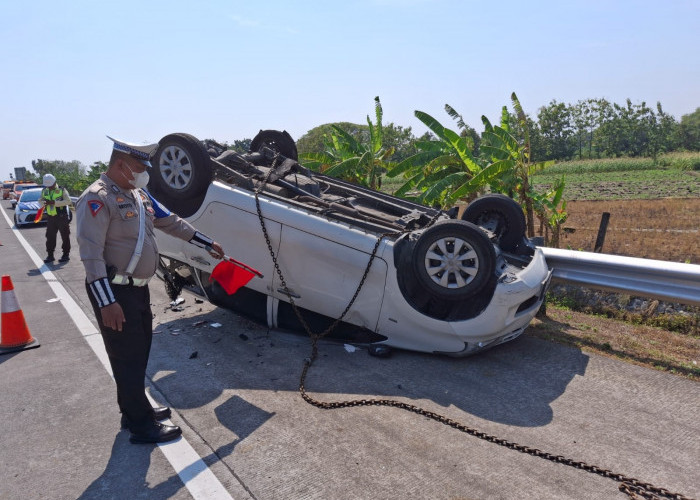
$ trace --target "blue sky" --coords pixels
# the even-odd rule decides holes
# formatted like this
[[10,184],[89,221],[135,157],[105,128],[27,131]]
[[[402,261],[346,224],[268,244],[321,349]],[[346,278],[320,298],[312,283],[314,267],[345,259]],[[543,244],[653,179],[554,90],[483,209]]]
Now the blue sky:
[[471,126],[481,132],[481,114],[497,122],[502,105],[510,105],[510,94],[515,90],[526,112],[535,117],[538,108],[554,100],[567,103],[602,97],[622,104],[626,99],[654,106],[658,100],[676,120],[700,107],[700,0],[613,0],[499,1],[446,0],[246,1],[224,0],[14,1],[0,2],[0,91],[3,97],[0,115],[0,176],[7,177],[14,167],[31,167],[32,159],[79,161],[86,165],[108,160],[111,144],[106,135],[137,143],[155,142],[171,132],[187,132],[197,137],[226,141],[253,137],[260,129],[286,129],[296,140],[314,126],[337,121],[364,123],[368,114],[373,116],[373,98],[380,95],[385,121],[412,128],[417,136],[427,130],[413,115],[414,109],[429,113],[446,125],[454,125],[443,109],[446,102],[460,112]]

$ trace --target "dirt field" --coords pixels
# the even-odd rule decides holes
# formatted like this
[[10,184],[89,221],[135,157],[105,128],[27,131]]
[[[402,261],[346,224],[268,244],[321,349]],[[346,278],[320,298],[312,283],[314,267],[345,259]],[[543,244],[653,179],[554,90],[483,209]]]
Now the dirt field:
[[[651,200],[570,201],[567,206],[568,217],[560,247],[593,252],[603,212],[611,213],[602,251],[606,253],[670,261],[700,264],[700,198],[663,198]],[[621,314],[635,318],[633,322],[604,317],[602,310],[597,314],[587,314],[572,309],[548,306],[546,316],[534,320],[528,334],[581,348],[634,363],[651,367],[696,380],[700,379],[700,339],[697,335],[698,308],[693,308],[681,319],[693,327],[690,334],[682,334],[638,323],[645,319],[642,315]]]
[[668,198],[651,200],[570,201],[567,205],[568,218],[564,226],[560,247],[588,251],[593,251],[601,220],[603,212],[611,213],[602,252],[606,253],[678,262],[700,264],[700,198]]

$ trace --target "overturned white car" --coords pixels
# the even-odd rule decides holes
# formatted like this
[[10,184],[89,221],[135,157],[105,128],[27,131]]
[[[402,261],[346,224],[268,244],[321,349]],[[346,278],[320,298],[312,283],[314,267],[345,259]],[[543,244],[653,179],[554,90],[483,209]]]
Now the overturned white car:
[[541,251],[525,239],[525,222],[522,210],[512,199],[502,195],[487,195],[471,203],[458,221],[455,210],[443,212],[310,171],[297,163],[296,145],[287,132],[262,131],[253,139],[250,153],[239,154],[211,141],[200,141],[191,135],[178,133],[163,137],[154,158],[149,190],[163,204],[221,243],[228,254],[264,273],[231,296],[208,278],[218,262],[205,251],[158,231],[157,237],[161,256],[159,271],[172,298],[184,287],[206,296],[214,303],[279,328],[296,330],[303,326],[294,309],[316,334],[343,317],[330,336],[350,342],[454,355],[467,355],[516,338],[523,332],[541,306],[551,275]]

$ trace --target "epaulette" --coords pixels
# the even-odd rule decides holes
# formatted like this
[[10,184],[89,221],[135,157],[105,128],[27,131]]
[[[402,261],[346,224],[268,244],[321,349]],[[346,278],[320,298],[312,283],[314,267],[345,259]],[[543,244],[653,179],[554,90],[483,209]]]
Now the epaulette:
[[89,186],[88,191],[93,194],[106,195],[108,191],[106,183],[101,179],[97,179],[93,184]]

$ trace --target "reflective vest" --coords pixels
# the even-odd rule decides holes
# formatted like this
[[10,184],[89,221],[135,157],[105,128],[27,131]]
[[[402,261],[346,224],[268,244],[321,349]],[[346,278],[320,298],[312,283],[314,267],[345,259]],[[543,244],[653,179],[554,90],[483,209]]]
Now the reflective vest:
[[[46,200],[51,200],[56,201],[63,200],[63,188],[57,185],[55,189],[44,188],[42,192],[42,198]],[[57,207],[54,205],[45,205],[45,212],[50,216],[54,216],[59,213],[63,213],[67,210],[65,206]]]

